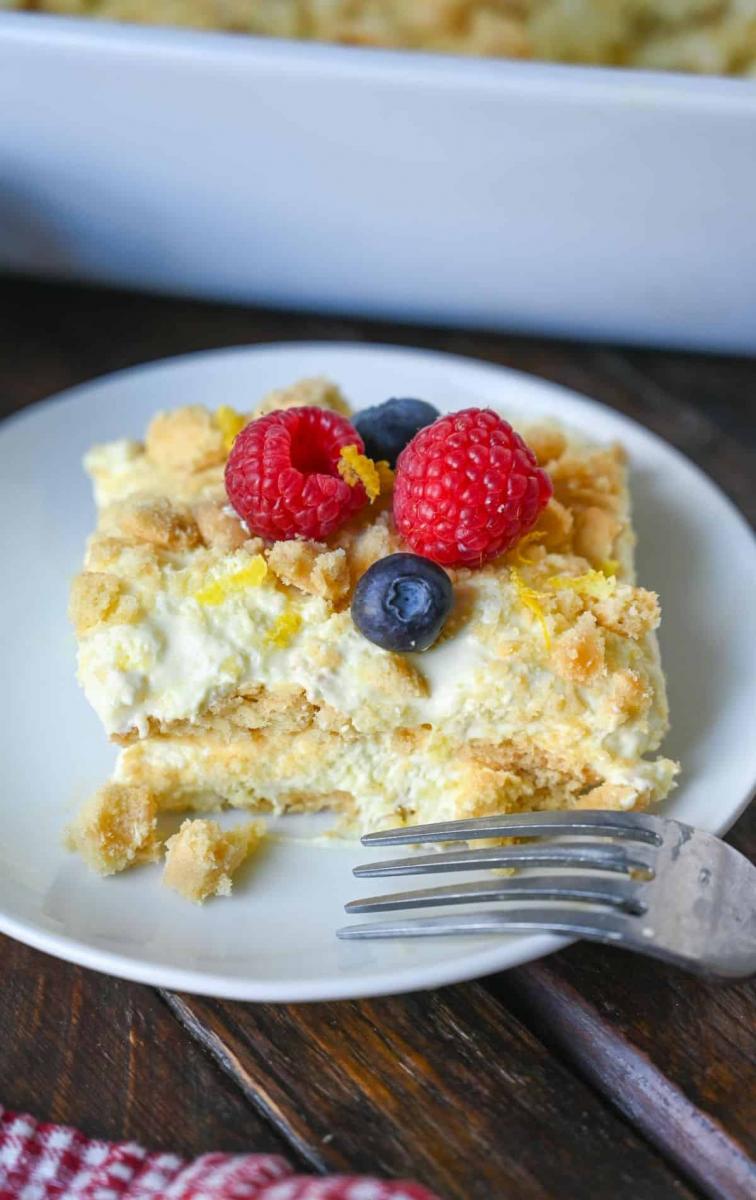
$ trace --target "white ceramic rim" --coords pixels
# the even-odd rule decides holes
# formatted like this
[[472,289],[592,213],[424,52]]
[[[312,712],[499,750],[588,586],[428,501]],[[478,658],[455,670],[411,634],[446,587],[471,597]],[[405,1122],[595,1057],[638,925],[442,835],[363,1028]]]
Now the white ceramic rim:
[[[227,69],[252,70],[256,63],[279,64],[287,70],[332,77],[393,81],[403,77],[423,85],[453,89],[548,94],[561,103],[588,97],[615,104],[662,103],[674,107],[711,110],[712,106],[752,113],[756,110],[756,87],[750,79],[730,76],[711,76],[631,68],[474,57],[433,52],[335,44],[207,30],[96,21],[86,17],[60,16],[39,12],[0,12],[0,41],[45,45],[52,43],[66,50],[179,59],[189,64],[216,65]],[[633,83],[631,100],[627,95],[629,81]]]

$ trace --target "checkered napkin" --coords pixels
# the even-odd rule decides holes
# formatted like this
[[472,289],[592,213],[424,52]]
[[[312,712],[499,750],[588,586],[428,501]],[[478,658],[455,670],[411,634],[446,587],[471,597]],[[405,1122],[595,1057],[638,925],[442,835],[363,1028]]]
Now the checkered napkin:
[[191,1162],[170,1154],[148,1152],[134,1143],[111,1143],[87,1138],[75,1129],[37,1122],[32,1116],[5,1111],[0,1105],[0,1200],[437,1200],[426,1189],[409,1182],[390,1182],[342,1176],[324,1178],[296,1175],[282,1157],[264,1154],[234,1155],[211,1152]]

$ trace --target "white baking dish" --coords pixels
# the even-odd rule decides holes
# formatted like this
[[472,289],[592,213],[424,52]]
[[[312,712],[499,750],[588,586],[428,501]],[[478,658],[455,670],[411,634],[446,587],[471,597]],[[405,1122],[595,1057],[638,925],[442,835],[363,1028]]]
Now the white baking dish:
[[95,23],[27,14],[0,15],[0,268],[233,300],[548,333],[756,351],[756,82],[474,60]]

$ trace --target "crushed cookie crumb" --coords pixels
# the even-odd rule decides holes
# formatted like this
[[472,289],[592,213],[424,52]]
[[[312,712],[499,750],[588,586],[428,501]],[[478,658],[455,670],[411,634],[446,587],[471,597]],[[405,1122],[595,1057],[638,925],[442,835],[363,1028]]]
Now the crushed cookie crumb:
[[539,465],[543,466],[560,458],[565,452],[567,445],[567,440],[564,434],[557,428],[547,425],[537,425],[527,428],[523,433],[525,442],[535,455]]
[[587,559],[591,564],[596,565],[611,557],[616,539],[621,527],[620,523],[613,513],[594,505],[590,505],[576,512],[573,545],[575,553]]
[[567,552],[571,549],[574,520],[572,512],[557,500],[552,497],[541,513],[537,522],[535,531],[542,535],[541,543],[548,552]]
[[217,821],[202,819],[188,819],[183,822],[178,833],[169,838],[166,844],[166,857],[162,883],[194,903],[202,903],[211,896],[230,896],[232,889],[232,877],[247,857],[259,847],[264,835],[264,822],[257,820],[224,832]]
[[604,702],[604,709],[618,724],[646,712],[653,700],[653,693],[647,681],[635,670],[628,668],[617,671],[612,675],[610,690]]
[[375,692],[400,698],[424,697],[429,694],[428,682],[421,670],[401,654],[383,651],[379,660],[370,659],[362,664],[359,674],[362,681],[370,686]]
[[276,389],[266,394],[254,411],[254,419],[272,412],[293,407],[314,406],[333,410],[345,416],[350,416],[350,408],[340,389],[331,381],[323,377],[314,377],[300,380],[286,388]]
[[206,499],[198,502],[193,508],[194,517],[203,541],[207,546],[227,552],[232,552],[244,545],[248,538],[248,533],[241,521],[229,507],[226,501]]
[[346,554],[343,548],[330,549],[325,544],[310,540],[290,540],[274,543],[268,554],[268,566],[282,582],[308,594],[315,595],[336,603],[345,597],[350,587],[350,573]]
[[147,455],[155,464],[170,472],[197,472],[224,462],[227,455],[224,436],[210,412],[202,405],[192,405],[156,414],[148,428],[145,441]]
[[579,809],[598,809],[612,811],[626,811],[632,809],[642,809],[647,807],[650,798],[648,790],[642,793],[637,793],[635,789],[629,785],[613,784],[608,782],[604,782],[589,791],[575,801],[574,808]]
[[127,591],[122,580],[113,574],[85,571],[77,575],[72,582],[69,603],[69,617],[78,637],[82,637],[98,625],[104,623],[134,623],[141,614],[141,608],[137,599]]
[[572,628],[563,633],[557,640],[552,652],[551,660],[555,670],[562,678],[578,683],[588,683],[605,670],[605,648],[604,637],[591,613],[584,613]]
[[175,551],[182,551],[194,548],[201,544],[201,534],[195,518],[187,508],[175,506],[166,498],[133,498],[123,504],[114,515],[119,532],[128,540],[145,542],[160,548]]
[[145,786],[108,783],[97,791],[84,806],[66,833],[66,844],[69,849],[79,853],[90,867],[103,876],[114,874],[139,863],[155,861],[159,857],[160,843],[157,834],[157,804],[154,794]]
[[607,448],[580,455],[568,452],[550,466],[549,471],[556,499],[567,507],[576,510],[585,506],[595,506],[616,514],[618,502],[622,487],[622,468],[623,458],[619,446]]
[[511,552],[513,560],[520,565],[527,565],[532,561],[524,556],[524,551],[531,547],[536,547],[546,536],[545,531],[537,530],[533,530],[523,536]]
[[354,585],[364,572],[375,562],[402,548],[402,542],[394,527],[390,513],[384,512],[364,528],[348,527],[336,533],[332,540],[345,551],[352,585]]
[[636,642],[658,627],[661,617],[658,595],[643,588],[626,585],[618,585],[614,593],[593,605],[593,611],[599,624],[604,628]]

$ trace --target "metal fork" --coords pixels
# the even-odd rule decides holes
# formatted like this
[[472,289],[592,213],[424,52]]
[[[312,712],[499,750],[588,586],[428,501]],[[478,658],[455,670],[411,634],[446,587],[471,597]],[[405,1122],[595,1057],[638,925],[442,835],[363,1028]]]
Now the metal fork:
[[[585,810],[580,812],[542,812],[480,818],[401,828],[367,835],[361,841],[368,847],[515,837],[533,839],[521,844],[446,850],[358,866],[353,873],[362,878],[501,868],[526,868],[522,873],[353,901],[345,906],[348,913],[372,913],[501,900],[502,907],[348,926],[337,932],[342,940],[533,931],[547,931],[614,944],[670,962],[694,972],[730,979],[747,977],[756,971],[756,869],[742,854],[713,836],[676,821],[645,814]],[[533,868],[559,868],[552,873],[532,873]]]

